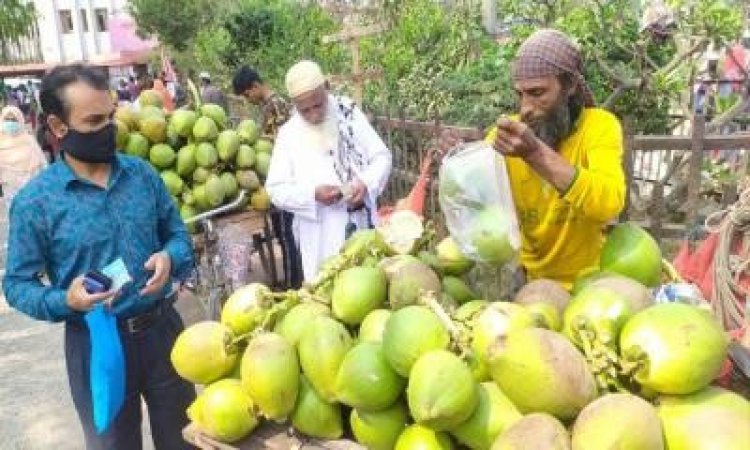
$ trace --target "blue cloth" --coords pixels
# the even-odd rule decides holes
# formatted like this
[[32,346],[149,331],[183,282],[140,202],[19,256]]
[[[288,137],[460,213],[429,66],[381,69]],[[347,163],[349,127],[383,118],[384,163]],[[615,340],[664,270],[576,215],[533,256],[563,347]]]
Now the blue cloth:
[[100,435],[107,431],[109,427],[113,422],[124,403],[125,395],[125,361],[116,319],[101,303],[85,314],[85,319],[89,333],[91,345],[90,364],[90,388],[92,401],[93,419],[96,431]]
[[[153,273],[143,267],[151,254],[164,250],[171,256],[171,277],[182,279],[187,277],[193,266],[193,257],[191,239],[165,186],[157,172],[143,160],[119,153],[112,165],[108,187],[104,189],[86,180],[79,179],[64,160],[57,161],[28,183],[15,197],[11,207],[7,266],[3,286],[5,295],[10,305],[34,318],[51,321],[81,319],[83,315],[67,307],[66,291],[72,280],[92,269],[100,269],[121,256],[134,281],[123,289],[120,297],[112,304],[113,312],[117,317],[128,317],[147,310],[158,300],[165,297],[171,289],[171,282],[167,283],[162,292],[141,298],[139,292]],[[40,271],[48,274],[52,286],[45,286],[39,279]]]

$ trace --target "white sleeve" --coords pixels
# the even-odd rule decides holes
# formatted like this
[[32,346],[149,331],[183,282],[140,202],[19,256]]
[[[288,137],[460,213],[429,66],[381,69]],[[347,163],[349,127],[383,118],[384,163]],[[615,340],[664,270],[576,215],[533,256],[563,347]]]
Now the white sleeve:
[[384,190],[390,175],[392,164],[392,154],[360,109],[355,107],[354,112],[354,122],[356,129],[355,135],[359,144],[363,146],[367,161],[365,167],[357,176],[367,187],[372,206],[376,204],[376,200]]
[[281,129],[273,149],[269,171],[265,183],[265,187],[271,198],[272,202],[276,207],[311,220],[318,220],[318,204],[315,199],[314,187],[305,185],[299,182],[295,168],[295,161],[292,154],[293,150],[289,145],[288,134],[284,133]]

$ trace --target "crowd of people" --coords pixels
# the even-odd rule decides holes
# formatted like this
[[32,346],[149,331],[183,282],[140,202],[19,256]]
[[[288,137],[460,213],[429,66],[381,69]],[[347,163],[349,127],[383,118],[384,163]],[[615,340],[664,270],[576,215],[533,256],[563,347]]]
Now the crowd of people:
[[[188,420],[184,412],[195,396],[194,388],[178,377],[169,361],[169,352],[183,325],[174,308],[174,281],[187,277],[194,262],[190,237],[161,179],[144,161],[115,151],[114,104],[106,76],[87,65],[58,66],[45,75],[39,93],[45,128],[58,144],[62,156],[38,174],[37,150],[30,144],[9,151],[25,152],[30,181],[16,193],[9,211],[8,255],[3,287],[9,305],[36,319],[65,323],[65,351],[70,388],[89,449],[128,449],[141,447],[141,398],[146,401],[155,446],[159,449],[189,448],[180,435]],[[486,139],[505,160],[522,235],[521,264],[527,278],[553,278],[569,288],[576,275],[597,265],[606,225],[618,216],[625,203],[625,179],[622,166],[623,139],[620,124],[613,114],[596,107],[583,75],[581,54],[571,40],[560,31],[542,30],[533,34],[519,49],[512,72],[519,108],[515,115],[500,117]],[[275,206],[284,212],[276,226],[299,279],[310,280],[324,260],[337,252],[349,234],[376,225],[375,209],[391,173],[392,153],[353,100],[331,91],[321,66],[305,59],[289,68],[284,83],[288,100],[268,87],[257,71],[249,67],[239,68],[233,80],[233,92],[262,107],[262,127],[275,141],[266,187]],[[126,388],[125,403],[106,433],[97,433],[93,424],[89,372],[91,341],[84,318],[88,312],[105,301],[117,321],[125,358]],[[84,286],[84,274],[121,260],[133,280],[121,289],[93,293]],[[207,74],[201,74],[203,100],[225,105],[225,99]],[[0,151],[8,135],[17,135],[18,115],[4,112]],[[161,79],[147,87],[172,95]],[[121,84],[122,98],[133,99],[130,83]],[[444,148],[457,143],[445,140]],[[174,107],[181,106],[173,95]]]

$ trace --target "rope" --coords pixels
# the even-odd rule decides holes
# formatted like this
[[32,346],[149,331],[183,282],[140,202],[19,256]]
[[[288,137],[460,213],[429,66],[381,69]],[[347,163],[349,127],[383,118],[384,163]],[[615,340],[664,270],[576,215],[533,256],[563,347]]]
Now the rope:
[[732,255],[733,245],[737,237],[745,240],[745,236],[750,233],[750,188],[746,188],[740,195],[736,203],[723,210],[715,212],[707,217],[705,225],[709,232],[719,234],[716,250],[713,257],[713,273],[714,279],[711,304],[716,316],[722,320],[725,329],[730,330],[741,328],[745,321],[742,298],[746,300],[749,295],[750,291],[740,284],[740,277],[750,266],[750,258],[744,259],[740,256]]

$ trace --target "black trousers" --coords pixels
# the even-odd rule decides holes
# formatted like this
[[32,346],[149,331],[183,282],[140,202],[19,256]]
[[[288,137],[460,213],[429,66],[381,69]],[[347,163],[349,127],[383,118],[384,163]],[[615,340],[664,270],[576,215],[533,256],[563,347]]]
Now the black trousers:
[[120,330],[126,369],[126,396],[123,406],[115,420],[103,435],[97,436],[94,425],[89,381],[90,339],[86,324],[70,322],[65,325],[65,350],[68,376],[72,397],[83,429],[87,450],[142,450],[141,413],[141,397],[146,401],[154,445],[157,450],[179,450],[193,448],[182,439],[181,431],[189,423],[185,410],[195,398],[194,386],[178,376],[170,362],[170,352],[176,338],[183,328],[182,320],[172,306],[166,306],[161,314],[148,329],[135,333]]
[[293,213],[279,210],[274,210],[271,214],[271,222],[274,234],[279,241],[283,255],[283,265],[286,288],[299,289],[304,280],[301,258],[298,246],[294,238],[293,229]]

